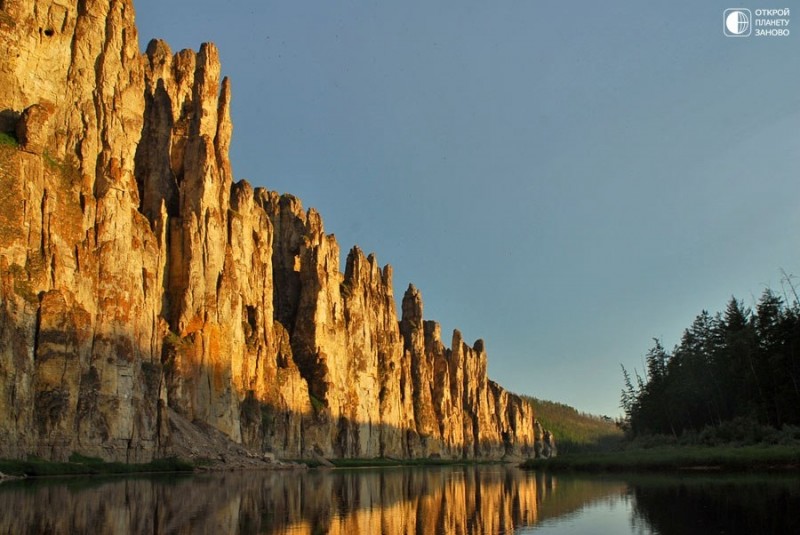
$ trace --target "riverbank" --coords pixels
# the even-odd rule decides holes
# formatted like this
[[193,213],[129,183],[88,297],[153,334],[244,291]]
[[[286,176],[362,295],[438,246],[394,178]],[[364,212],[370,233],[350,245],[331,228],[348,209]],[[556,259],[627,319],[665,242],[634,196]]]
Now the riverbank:
[[106,462],[101,459],[73,454],[67,462],[55,462],[33,457],[23,460],[0,459],[0,473],[13,478],[98,475],[118,475],[144,473],[181,473],[261,469],[268,470],[318,468],[347,469],[402,467],[473,466],[500,464],[510,464],[506,461],[490,460],[462,460],[427,458],[415,459],[379,458],[331,459],[322,458],[279,460],[270,455],[265,456],[261,462],[244,465],[240,463],[200,457],[190,460],[177,457],[161,458],[148,463],[134,463]]
[[531,459],[522,463],[521,468],[526,469],[556,471],[608,472],[637,471],[667,472],[676,471],[726,471],[733,472],[775,470],[783,471],[792,470],[800,470],[800,447],[780,445],[751,445],[749,446],[667,446],[644,449],[628,449],[615,452],[589,453],[565,455],[549,459]]
[[388,457],[380,457],[378,458],[361,458],[327,459],[318,458],[312,459],[297,459],[292,462],[305,464],[310,468],[334,468],[338,469],[357,468],[413,467],[459,466],[471,466],[509,464],[508,461],[498,460],[476,460],[454,459],[430,458],[403,459]]
[[0,459],[0,473],[14,479],[31,477],[80,476],[109,475],[126,475],[150,473],[185,473],[219,471],[262,470],[307,470],[308,466],[300,463],[278,460],[269,454],[262,457],[247,457],[233,453],[225,457],[210,458],[206,457],[197,457],[190,459],[175,456],[157,459],[147,463],[106,462],[99,458],[87,457],[74,453],[67,462],[57,462],[31,457],[24,460]]
[[111,475],[145,473],[192,472],[197,469],[197,465],[176,457],[157,459],[147,463],[134,463],[106,462],[101,459],[73,454],[67,462],[55,462],[32,457],[25,460],[18,460],[0,459],[0,472],[8,476],[21,477],[41,477],[79,475]]

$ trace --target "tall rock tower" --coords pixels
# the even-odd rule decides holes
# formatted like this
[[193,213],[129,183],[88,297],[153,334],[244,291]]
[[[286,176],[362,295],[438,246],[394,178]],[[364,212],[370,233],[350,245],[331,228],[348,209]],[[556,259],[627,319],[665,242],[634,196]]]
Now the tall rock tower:
[[397,317],[391,269],[356,247],[348,253],[345,272],[340,273],[340,247],[315,210],[305,210],[298,199],[234,181],[229,160],[231,84],[222,75],[215,46],[173,53],[165,43],[153,40],[141,54],[131,0],[0,0],[0,71],[0,457],[40,456],[62,460],[75,451],[114,460],[144,461],[173,452],[176,421],[217,429],[242,446],[283,456],[500,458],[533,455],[536,438],[532,407],[486,378],[486,354],[482,340],[469,347],[456,331],[449,350],[442,342],[439,325],[424,319],[421,293],[411,286],[402,300],[402,318]]

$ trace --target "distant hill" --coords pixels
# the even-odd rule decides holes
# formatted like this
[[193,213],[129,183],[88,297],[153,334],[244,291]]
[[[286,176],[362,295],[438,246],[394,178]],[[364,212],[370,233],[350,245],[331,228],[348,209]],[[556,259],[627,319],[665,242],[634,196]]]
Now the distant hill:
[[559,454],[613,449],[618,447],[623,437],[623,433],[611,418],[583,413],[572,407],[562,403],[543,400],[528,396],[521,396],[534,406],[534,414],[544,428],[549,430],[554,434]]

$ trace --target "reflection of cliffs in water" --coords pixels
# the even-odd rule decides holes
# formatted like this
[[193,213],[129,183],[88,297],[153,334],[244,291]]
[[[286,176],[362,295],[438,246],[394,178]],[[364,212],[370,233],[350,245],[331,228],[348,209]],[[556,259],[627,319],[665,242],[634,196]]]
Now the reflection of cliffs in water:
[[539,482],[540,503],[538,510],[540,520],[562,517],[603,501],[611,502],[622,499],[628,500],[628,488],[625,483],[597,478],[587,479],[580,479],[572,477],[539,476]]
[[658,533],[686,535],[716,533],[800,533],[800,480],[795,476],[758,475],[705,478],[664,478],[642,479],[631,486],[635,497],[634,518],[636,522],[648,526]]
[[518,527],[535,525],[546,520],[565,517],[603,502],[632,501],[623,514],[633,514],[630,532],[672,534],[741,533],[800,533],[800,482],[797,478],[763,477],[641,477],[629,483],[567,477],[549,478],[502,467],[456,467],[436,469],[397,469],[337,471],[312,471],[304,473],[216,473],[203,476],[25,481],[0,484],[0,533],[140,534],[249,533],[291,535],[381,533],[385,535],[513,533]]
[[549,517],[566,514],[594,501],[623,493],[626,486],[620,483],[591,483],[587,486],[499,467],[459,467],[438,469],[392,469],[376,471],[313,471],[305,473],[230,473],[184,478],[127,479],[99,482],[80,480],[34,484],[19,483],[0,489],[0,508],[19,513],[0,517],[0,533],[283,533],[302,534],[323,533],[340,534],[373,533],[395,534],[460,533],[464,534],[513,532],[515,527],[531,525]]

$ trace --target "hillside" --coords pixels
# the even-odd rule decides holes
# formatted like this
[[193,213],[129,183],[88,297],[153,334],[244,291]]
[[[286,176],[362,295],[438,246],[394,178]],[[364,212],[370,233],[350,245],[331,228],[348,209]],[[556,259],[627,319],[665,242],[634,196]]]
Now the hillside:
[[623,434],[614,421],[606,417],[599,416],[582,413],[570,406],[561,403],[537,399],[536,397],[523,396],[533,407],[538,421],[557,437],[557,443],[559,454],[613,449],[618,446],[623,438]]

